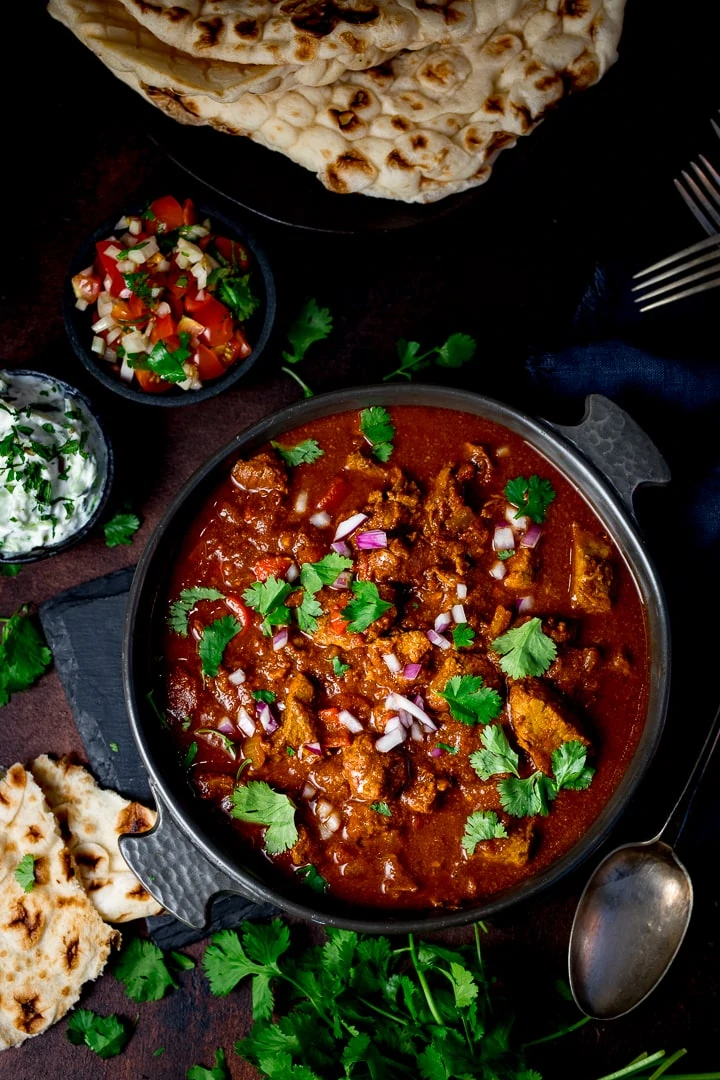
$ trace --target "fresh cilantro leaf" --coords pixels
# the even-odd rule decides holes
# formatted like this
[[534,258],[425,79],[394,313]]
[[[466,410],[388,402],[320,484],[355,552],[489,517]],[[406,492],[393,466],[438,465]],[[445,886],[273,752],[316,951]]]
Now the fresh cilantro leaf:
[[261,627],[262,633],[268,636],[272,633],[271,627],[279,625],[289,625],[291,616],[290,609],[283,603],[293,589],[292,585],[271,575],[265,582],[256,581],[244,591],[243,598],[250,607],[265,617]]
[[219,299],[226,305],[237,320],[243,322],[249,319],[260,306],[260,298],[253,293],[250,287],[250,274],[239,276],[222,276],[219,281],[218,292]]
[[153,1057],[158,1057],[162,1055],[162,1054],[166,1052],[166,1047],[162,1046],[153,1051]]
[[324,585],[332,585],[340,574],[352,567],[352,559],[332,552],[316,563],[304,563],[301,567],[300,578],[302,586],[307,592],[315,593]]
[[511,558],[516,554],[515,550],[509,549],[504,549],[496,552],[496,555],[499,560],[505,561]]
[[301,361],[312,344],[328,337],[333,327],[333,319],[328,308],[319,308],[315,299],[311,298],[304,306],[289,328],[287,334],[287,340],[292,348],[291,352],[283,351],[282,356],[286,363],[295,364]]
[[127,996],[136,1002],[155,1001],[161,999],[169,988],[176,988],[178,984],[168,968],[162,950],[150,940],[135,938],[123,950],[115,964],[113,974],[123,985]]
[[478,984],[469,970],[460,964],[453,962],[449,965],[456,1007],[461,1008],[468,1008],[478,995]]
[[507,498],[510,503],[518,508],[514,517],[518,518],[527,515],[537,524],[542,523],[549,505],[555,499],[556,494],[550,482],[546,479],[542,479],[533,474],[529,479],[519,476],[508,481],[504,490]]
[[380,599],[377,585],[371,582],[355,581],[351,586],[355,599],[349,602],[343,610],[343,617],[350,620],[347,629],[351,633],[360,633],[392,607],[391,603]]
[[462,366],[473,358],[477,349],[477,342],[469,335],[461,333],[456,333],[449,336],[445,343],[436,350],[437,354],[436,362],[438,366],[444,367],[457,368]]
[[210,736],[210,743],[219,743],[228,754],[234,759],[237,754],[236,746],[232,739],[222,732],[215,728],[202,727],[195,730],[195,735],[201,735]]
[[556,798],[557,790],[552,779],[539,770],[523,780],[515,776],[499,781],[498,788],[503,809],[508,813],[514,816],[521,817],[538,815],[547,816],[551,802]]
[[265,690],[255,690],[252,695],[255,700],[261,701],[270,704],[274,703],[276,700],[276,695],[273,691]]
[[140,527],[140,521],[137,515],[128,513],[118,513],[103,526],[106,544],[110,548],[121,545],[132,545],[134,535]]
[[302,389],[304,398],[311,398],[315,395],[312,390],[306,382],[300,377],[298,373],[291,368],[283,365],[280,370],[290,376]]
[[277,451],[286,464],[293,467],[302,464],[311,464],[325,454],[315,439],[307,439],[294,446],[286,446],[274,441],[271,444]]
[[493,811],[477,811],[468,816],[465,826],[465,830],[461,842],[462,846],[470,855],[474,854],[478,843],[488,840],[507,837],[507,831],[503,823],[499,821],[497,814]]
[[114,1014],[104,1017],[90,1010],[77,1008],[69,1017],[66,1033],[68,1039],[75,1045],[86,1045],[105,1060],[120,1053],[128,1041],[131,1033],[127,1024]]
[[362,410],[360,417],[360,427],[362,433],[372,448],[373,455],[382,462],[387,462],[393,451],[392,440],[395,435],[395,429],[388,412],[383,407],[375,406]]
[[334,674],[338,677],[342,677],[350,668],[349,664],[341,662],[337,655],[332,658],[332,665]]
[[35,858],[32,854],[27,853],[20,859],[13,876],[26,893],[31,892],[35,885]]
[[27,689],[42,675],[51,662],[52,655],[29,613],[29,605],[23,605],[8,619],[0,620],[0,707],[8,702],[12,694]]
[[451,714],[455,719],[467,724],[486,723],[498,716],[502,709],[502,700],[496,691],[483,686],[483,680],[481,676],[462,675],[464,676],[455,676],[450,679],[441,695],[449,704]]
[[230,1074],[227,1068],[225,1052],[221,1047],[215,1050],[215,1064],[213,1068],[209,1069],[199,1065],[190,1066],[186,1074],[186,1080],[230,1080]]
[[435,745],[439,748],[455,756],[458,752],[457,748],[449,744],[443,742],[439,742]]
[[584,790],[589,786],[595,773],[595,769],[586,765],[587,747],[577,740],[570,740],[561,744],[551,755],[551,761],[557,790],[564,788],[571,790]]
[[140,299],[148,302],[152,302],[152,297],[150,281],[150,274],[146,271],[122,273],[126,287]]
[[519,760],[518,754],[513,751],[503,730],[499,725],[488,725],[481,731],[481,740],[484,748],[470,754],[469,761],[475,771],[482,780],[486,780],[495,775],[509,773],[519,776],[518,768]]
[[200,600],[217,600],[224,599],[224,594],[216,589],[208,587],[192,587],[181,591],[179,599],[171,604],[168,619],[169,628],[184,637],[188,634],[188,615]]
[[456,648],[471,647],[475,638],[475,631],[467,622],[458,624],[453,628],[452,633],[453,642]]
[[193,741],[189,746],[184,757],[183,764],[185,768],[189,768],[192,764],[198,752],[198,747],[197,742]]
[[203,958],[203,968],[210,982],[211,992],[217,996],[226,996],[244,977],[253,976],[252,989],[253,1018],[257,1020],[268,1019],[272,1016],[274,1002],[270,981],[273,976],[278,977],[282,974],[277,962],[279,958],[289,947],[290,939],[288,928],[278,919],[274,919],[269,925],[261,927],[246,923],[243,927],[243,944],[235,931],[225,930],[213,935]]
[[213,677],[217,676],[226,646],[243,628],[239,621],[232,616],[228,615],[215,620],[204,629],[199,643],[198,654],[202,663],[202,672],[204,676]]
[[430,358],[435,350],[430,349],[420,354],[420,343],[403,339],[399,339],[396,343],[396,349],[399,360],[398,368],[384,377],[384,382],[398,374],[411,380],[413,374],[430,366],[431,362]]
[[543,632],[540,618],[534,617],[523,624],[510,630],[494,640],[491,644],[491,649],[502,657],[500,663],[503,670],[510,678],[518,679],[528,676],[540,676],[548,669],[555,658],[557,651],[555,642]]
[[22,564],[4,563],[0,563],[0,576],[10,577],[14,577],[18,575],[22,569]]
[[296,873],[304,882],[304,883],[317,892],[323,893],[328,890],[329,886],[327,881],[311,863],[296,869]]
[[370,808],[379,814],[386,817],[392,817],[392,812],[390,808],[386,802],[376,802],[371,804]]
[[400,363],[398,368],[384,377],[384,382],[397,375],[402,376],[410,380],[413,374],[430,366],[432,362],[442,367],[459,368],[475,355],[478,343],[467,334],[457,333],[449,336],[443,345],[430,348],[420,353],[420,343],[401,339],[396,342],[396,349]]
[[167,382],[176,383],[182,382],[187,379],[188,375],[183,365],[192,355],[189,332],[180,332],[179,337],[180,344],[178,348],[171,351],[163,340],[158,340],[154,345],[150,353],[132,353],[127,355],[128,363],[131,368],[142,370],[149,370]]
[[118,753],[119,751],[119,746],[117,742],[112,741],[108,744],[110,748],[114,753]]
[[306,593],[303,598],[302,603],[295,610],[299,628],[304,632],[312,634],[317,630],[317,618],[323,614],[323,609],[319,602],[311,595]]
[[297,842],[298,834],[295,824],[295,806],[287,795],[273,791],[264,781],[249,781],[246,786],[236,787],[232,794],[232,803],[231,816],[240,820],[266,826],[265,847],[269,855],[278,854],[289,849]]

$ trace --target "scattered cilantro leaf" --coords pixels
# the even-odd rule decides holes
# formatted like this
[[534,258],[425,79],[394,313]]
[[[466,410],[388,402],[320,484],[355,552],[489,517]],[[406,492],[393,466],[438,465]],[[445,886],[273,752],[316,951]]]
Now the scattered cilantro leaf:
[[224,599],[224,594],[216,589],[208,587],[193,587],[182,590],[178,600],[171,602],[168,619],[168,625],[170,629],[184,637],[188,635],[188,615],[200,600],[217,600]]
[[264,702],[268,704],[273,704],[276,700],[276,695],[273,691],[267,690],[257,690],[253,691],[252,695],[255,700]]
[[132,544],[134,535],[140,527],[140,521],[137,515],[129,513],[118,513],[103,525],[106,545],[111,548],[116,546]]
[[490,648],[502,657],[500,663],[504,672],[512,678],[518,679],[528,676],[540,676],[547,670],[555,658],[557,651],[555,642],[543,632],[540,618],[534,617],[525,623],[506,632],[491,643]]
[[209,1069],[199,1065],[190,1066],[186,1074],[186,1080],[230,1080],[230,1074],[227,1068],[225,1052],[223,1048],[217,1048],[215,1052],[215,1066]]
[[496,718],[502,709],[502,701],[497,691],[484,687],[482,676],[463,675],[452,677],[446,685],[445,690],[440,692],[442,697],[449,703],[451,715],[456,719],[466,724],[486,723]]
[[272,626],[289,625],[291,616],[290,609],[283,603],[293,589],[290,583],[282,581],[271,575],[263,582],[256,581],[244,591],[243,598],[248,605],[264,617],[261,627],[262,633],[268,636],[272,633]]
[[371,804],[370,808],[379,814],[386,817],[392,817],[392,812],[390,808],[386,802],[376,802]]
[[317,630],[317,618],[323,614],[323,609],[319,602],[310,594],[306,592],[300,605],[295,609],[298,625],[301,631],[312,634]]
[[[226,305],[237,320],[243,322],[249,319],[260,306],[260,298],[252,292],[250,285],[250,274],[236,275],[226,272],[231,268],[220,268],[218,276],[219,282],[217,291],[219,299]],[[225,272],[226,276],[222,276]]]
[[482,780],[487,780],[496,775],[510,773],[519,776],[518,768],[519,756],[510,746],[509,742],[502,728],[498,725],[487,725],[481,732],[481,740],[484,748],[470,754],[469,759],[471,766]]
[[0,563],[0,576],[13,577],[17,576],[22,571],[22,564],[14,563]]
[[437,355],[436,362],[439,367],[459,368],[472,359],[477,351],[477,341],[469,335],[462,333],[456,333],[449,336],[445,343],[436,350]]
[[458,752],[458,749],[456,747],[444,742],[437,742],[437,748],[441,749],[455,756]]
[[122,274],[126,287],[139,298],[148,302],[152,301],[150,278],[148,271],[136,271],[134,272],[127,272]]
[[289,849],[297,842],[298,834],[295,824],[295,806],[287,795],[273,791],[264,781],[249,781],[246,786],[236,787],[232,794],[232,803],[231,816],[237,819],[267,827],[265,838],[265,848],[269,855],[278,854]]
[[131,1033],[129,1026],[116,1015],[102,1016],[88,1009],[76,1009],[69,1017],[66,1032],[67,1038],[75,1045],[86,1045],[104,1060],[120,1053],[128,1041]]
[[374,456],[382,462],[387,462],[393,451],[392,440],[395,435],[395,429],[388,412],[382,406],[372,406],[361,411],[360,418],[360,429],[365,438],[370,445]]
[[496,552],[497,558],[502,561],[505,561],[511,558],[516,554],[515,550],[511,549],[503,549]]
[[243,628],[239,621],[232,616],[228,615],[215,620],[204,629],[198,647],[198,653],[202,663],[202,672],[204,676],[213,677],[217,676],[226,646]]
[[311,298],[303,307],[289,328],[286,335],[292,351],[283,351],[282,356],[286,363],[295,364],[301,362],[310,346],[316,342],[327,338],[333,329],[333,319],[328,308],[319,308],[316,299]]
[[117,742],[113,741],[108,744],[112,752],[117,753],[119,753],[119,746]]
[[549,480],[533,475],[529,479],[519,476],[508,481],[504,490],[505,495],[510,503],[517,508],[515,519],[527,515],[537,524],[542,523],[549,505],[555,499],[556,494]]
[[189,768],[192,764],[197,754],[198,750],[197,742],[193,741],[190,744],[184,756],[183,762],[184,768]]
[[508,813],[514,816],[521,817],[538,815],[547,816],[551,802],[555,799],[557,792],[553,779],[538,770],[525,779],[513,776],[498,782],[498,788],[503,809]]
[[155,1001],[161,999],[169,988],[177,988],[178,984],[168,967],[163,951],[150,940],[134,938],[122,951],[114,966],[113,973],[122,984],[128,997],[135,1002]]
[[489,840],[507,837],[507,830],[494,811],[478,811],[469,815],[465,825],[465,830],[461,842],[462,846],[470,855],[474,854],[477,844]]
[[51,650],[45,645],[41,634],[29,612],[29,605],[23,605],[9,618],[4,620],[0,619],[0,706],[7,704],[12,694],[27,689],[41,676],[52,661]]
[[171,351],[163,340],[158,340],[154,345],[150,353],[130,353],[126,355],[130,367],[140,370],[149,370],[167,382],[176,383],[185,381],[188,377],[183,365],[190,359],[192,352],[189,333],[183,331],[178,335],[180,344],[177,349]]
[[308,399],[313,397],[314,393],[307,383],[300,377],[298,373],[291,368],[283,365],[280,370],[290,376],[301,388],[303,392],[303,397]]
[[351,586],[355,599],[349,602],[343,610],[342,616],[350,621],[346,630],[350,633],[360,633],[392,607],[391,603],[380,598],[376,583],[355,580]]
[[312,863],[296,868],[296,873],[304,882],[304,883],[317,892],[323,893],[327,891],[329,886],[327,881],[319,872]]
[[212,993],[216,996],[227,996],[242,979],[248,976],[253,976],[253,1019],[271,1019],[273,1007],[273,995],[269,985],[271,976],[281,974],[277,962],[280,956],[290,947],[290,936],[288,928],[279,919],[275,919],[267,926],[262,927],[264,937],[253,935],[252,930],[261,928],[245,922],[242,929],[243,939],[242,944],[237,931],[224,930],[213,935],[203,957],[203,968],[209,980]]
[[456,648],[466,648],[472,646],[475,638],[475,632],[471,626],[466,622],[455,625],[452,631],[453,642]]
[[310,593],[315,593],[325,585],[332,585],[340,574],[352,567],[352,559],[332,552],[315,563],[305,563],[301,565],[300,578],[303,588]]
[[584,790],[590,785],[595,772],[594,768],[586,765],[587,747],[577,740],[570,740],[561,744],[551,755],[551,761],[557,789]]
[[350,668],[350,665],[341,661],[336,654],[332,659],[332,665],[334,674],[338,677],[342,677]]
[[434,346],[421,353],[420,343],[401,339],[396,342],[396,349],[400,363],[397,369],[384,376],[384,382],[397,375],[410,380],[414,374],[429,367],[433,362],[442,367],[459,368],[474,357],[478,346],[474,338],[462,333],[451,334],[441,346]]
[[285,446],[275,441],[271,443],[272,447],[277,451],[285,463],[292,467],[302,464],[308,464],[312,463],[323,456],[324,452],[315,439],[307,439],[293,446]]
[[24,892],[28,893],[32,891],[35,885],[35,858],[31,853],[26,853],[20,860],[14,872],[14,876],[19,885],[23,888]]

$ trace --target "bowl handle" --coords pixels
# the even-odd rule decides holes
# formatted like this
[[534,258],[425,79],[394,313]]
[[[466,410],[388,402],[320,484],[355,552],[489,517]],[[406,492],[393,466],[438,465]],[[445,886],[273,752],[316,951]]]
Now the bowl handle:
[[235,881],[208,859],[175,823],[168,808],[152,784],[151,789],[157,805],[157,819],[153,828],[146,833],[124,834],[119,837],[119,847],[125,861],[147,891],[174,917],[194,928],[204,928],[208,922],[208,906],[211,899],[219,893],[231,893],[238,894],[255,903],[267,903],[267,897],[249,887],[240,889]]
[[586,398],[585,415],[578,425],[568,427],[556,424],[550,425],[577,447],[601,472],[611,482],[634,519],[633,494],[640,484],[667,484],[671,478],[670,469],[654,443],[632,418],[613,401],[601,395],[593,394]]

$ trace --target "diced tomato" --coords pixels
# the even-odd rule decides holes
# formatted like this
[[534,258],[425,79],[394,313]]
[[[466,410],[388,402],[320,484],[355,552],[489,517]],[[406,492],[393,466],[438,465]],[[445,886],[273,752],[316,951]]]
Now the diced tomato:
[[329,628],[333,634],[342,635],[347,633],[347,628],[351,620],[342,618],[341,614],[335,613],[329,623]]
[[339,720],[340,709],[333,707],[329,708],[320,710],[318,715],[325,726],[326,730],[321,740],[323,747],[328,748],[334,748],[343,747],[349,745],[352,740],[350,732]]
[[167,314],[158,319],[153,326],[150,336],[150,340],[154,343],[160,340],[165,340],[178,335],[178,328],[171,314]]
[[278,578],[284,577],[292,562],[292,558],[285,556],[265,556],[257,562],[253,568],[255,574],[258,581],[265,582],[271,576]]
[[119,322],[125,324],[132,324],[136,327],[140,326],[146,321],[150,314],[143,301],[133,293],[128,299],[118,299],[113,303],[112,312],[113,317]]
[[251,353],[252,349],[242,331],[238,327],[235,331],[231,339],[222,349],[221,358],[226,367],[235,362],[238,358],[243,359]]
[[120,250],[120,244],[115,240],[109,240],[96,243],[96,249],[102,280],[107,276],[110,278],[111,287],[109,291],[115,296],[119,296],[120,292],[126,288],[126,284],[121,273],[117,268],[117,259],[111,255],[106,254],[108,248],[114,248]]
[[192,362],[197,366],[200,379],[204,381],[211,380],[219,377],[225,373],[226,369],[218,357],[217,352],[198,342],[198,346],[192,358]]
[[172,295],[179,298],[184,296],[189,293],[195,294],[196,290],[195,288],[196,280],[187,270],[182,270],[174,265],[171,270],[166,274],[165,283],[166,287]]
[[208,345],[213,347],[226,345],[231,339],[233,335],[233,320],[230,311],[221,303],[212,296],[205,294],[205,298],[201,302],[196,297],[186,296],[184,302],[185,311],[197,321],[203,324],[205,328],[204,338]]
[[150,209],[155,219],[155,223],[161,223],[165,226],[167,231],[171,231],[185,224],[183,209],[178,200],[171,196],[164,196],[151,203]]
[[243,272],[249,268],[249,259],[247,250],[239,242],[218,235],[214,240],[214,246],[222,257],[230,266],[235,267]]
[[334,478],[325,492],[318,500],[316,504],[317,509],[331,512],[337,509],[342,503],[349,491],[349,483],[345,476],[339,475]]
[[135,376],[141,389],[146,392],[153,393],[160,393],[165,392],[171,388],[173,384],[161,378],[153,372],[147,370],[135,369]]
[[245,631],[252,621],[252,615],[250,610],[239,597],[232,595],[225,596],[225,603],[229,610],[238,620],[241,623],[242,629],[241,633]]
[[197,224],[197,214],[195,206],[191,199],[186,199],[183,204],[182,213],[183,211],[183,224],[188,225],[193,225]]
[[92,268],[88,269],[77,274],[72,278],[72,285],[75,297],[80,300],[85,300],[88,304],[96,302],[102,288],[102,284],[98,276],[92,272]]

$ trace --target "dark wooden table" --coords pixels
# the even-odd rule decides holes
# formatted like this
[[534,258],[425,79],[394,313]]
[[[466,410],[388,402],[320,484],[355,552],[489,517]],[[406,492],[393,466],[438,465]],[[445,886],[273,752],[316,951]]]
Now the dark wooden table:
[[[317,392],[375,380],[390,369],[399,337],[434,343],[460,329],[479,341],[477,362],[452,380],[539,415],[568,423],[579,419],[582,404],[557,401],[531,384],[524,362],[530,351],[561,345],[596,261],[624,274],[700,236],[672,188],[672,177],[708,143],[709,118],[718,105],[716,70],[717,16],[707,12],[679,25],[676,4],[630,0],[621,61],[598,87],[569,102],[533,136],[531,148],[506,153],[491,181],[463,209],[425,228],[335,236],[294,229],[241,213],[265,247],[278,277],[278,334],[247,380],[222,397],[191,407],[163,411],[130,405],[92,381],[71,351],[63,328],[60,300],[64,273],[76,244],[96,224],[138,194],[198,190],[152,140],[153,112],[115,79],[36,3],[17,4],[5,42],[22,67],[5,88],[3,253],[0,262],[0,364],[53,372],[87,392],[107,417],[119,463],[114,505],[129,500],[144,522],[132,547],[106,548],[101,532],[61,556],[28,566],[14,579],[0,578],[0,613],[8,614],[23,601],[37,604],[66,588],[134,563],[169,500],[195,468],[243,426],[298,398],[298,387],[278,370],[283,331],[308,294],[333,310],[336,328],[330,340],[315,347],[302,373]],[[647,1002],[623,1020],[586,1026],[537,1058],[546,1078],[591,1080],[644,1050],[689,1048],[688,1070],[718,1069],[718,894],[716,885],[719,770],[715,768],[681,850],[696,884],[696,907],[688,936],[668,978]],[[136,1008],[108,974],[83,990],[82,1006],[139,1019],[126,1052],[107,1063],[65,1040],[65,1021],[0,1058],[2,1080],[35,1080],[39,1076],[175,1080],[193,1063],[211,1064],[216,1046],[227,1048],[233,1078],[254,1075],[230,1050],[250,1022],[246,990],[215,1000],[198,968],[165,1000]],[[649,837],[671,805],[710,721],[714,703],[712,651],[714,556],[689,567],[684,555],[682,493],[678,485],[640,498],[640,519],[667,588],[675,639],[675,681],[666,737],[641,791],[611,841]],[[568,935],[575,904],[594,859],[543,896],[490,921],[487,962],[535,1008],[527,972],[540,969],[564,977]],[[0,762],[28,761],[37,753],[84,752],[57,677],[52,671],[0,711]],[[662,353],[692,357],[704,352],[712,328],[710,299],[628,327],[629,339]],[[691,454],[716,454],[716,430],[678,437],[672,414],[649,404],[640,385],[626,402],[682,476]],[[279,216],[295,196],[278,191]],[[445,936],[465,941],[466,930]]]

